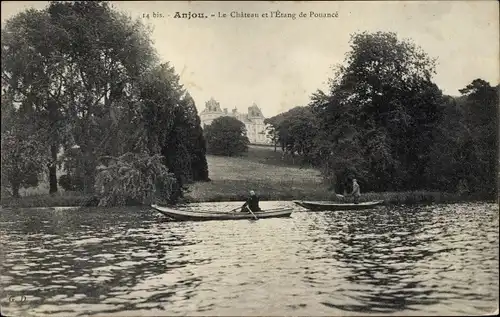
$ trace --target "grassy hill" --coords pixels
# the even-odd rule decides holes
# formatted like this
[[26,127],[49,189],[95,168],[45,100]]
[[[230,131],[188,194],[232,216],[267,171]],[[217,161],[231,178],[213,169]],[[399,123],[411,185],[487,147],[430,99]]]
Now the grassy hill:
[[[281,159],[282,153],[279,149],[276,153],[272,147],[260,146],[250,146],[248,152],[239,157],[227,157],[207,155],[207,159],[211,182],[193,184],[186,195],[187,201],[193,202],[241,201],[247,198],[249,190],[255,190],[262,200],[298,200],[302,199],[315,200],[334,200],[339,201],[332,192],[327,191],[327,185],[323,183],[319,171],[308,166],[301,166],[300,161],[294,161],[290,158]],[[427,191],[412,191],[410,192],[386,192],[380,193],[362,192],[361,201],[382,200],[389,204],[445,203],[483,200],[481,197],[462,196],[458,194]],[[349,202],[349,198],[339,200]]]
[[296,162],[289,158],[282,159],[282,153],[279,149],[276,153],[272,147],[260,146],[250,146],[248,152],[238,157],[228,157],[207,155],[207,160],[211,182],[191,184],[186,197],[189,201],[197,202],[214,201],[241,200],[248,196],[249,190],[255,190],[262,200],[308,199],[327,199],[332,195],[326,191],[326,187],[322,182],[319,171],[308,166],[301,166],[300,162]]

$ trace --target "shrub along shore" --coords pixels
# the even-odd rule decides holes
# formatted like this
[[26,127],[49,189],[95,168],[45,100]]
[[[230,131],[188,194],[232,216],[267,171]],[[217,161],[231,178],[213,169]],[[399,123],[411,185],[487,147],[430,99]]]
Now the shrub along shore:
[[[410,192],[398,192],[368,193],[362,194],[360,201],[365,201],[384,200],[386,205],[407,205],[430,204],[442,204],[472,202],[493,202],[495,200],[487,197],[462,195],[454,193],[450,193],[419,191],[412,191]],[[26,208],[49,207],[94,207],[98,205],[98,199],[90,195],[86,195],[79,193],[63,193],[55,195],[42,194],[26,196],[19,198],[6,197],[1,199],[1,204],[2,208]],[[258,190],[261,201],[280,201],[303,200],[323,200],[340,202],[350,202],[349,198],[343,199],[336,199],[332,193],[326,194],[322,191],[313,192],[313,190],[300,192],[295,192],[277,191],[276,193],[268,192],[260,193]],[[187,194],[182,203],[226,202],[227,201],[244,201],[246,198],[246,192],[219,193],[213,192],[200,196],[195,196]],[[128,206],[138,205],[129,201]]]

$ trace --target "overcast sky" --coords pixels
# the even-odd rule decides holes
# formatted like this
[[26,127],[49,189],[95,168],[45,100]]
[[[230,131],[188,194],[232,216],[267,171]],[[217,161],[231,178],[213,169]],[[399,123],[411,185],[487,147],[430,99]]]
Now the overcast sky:
[[[325,89],[328,77],[332,74],[331,66],[343,62],[344,55],[349,49],[350,34],[359,31],[394,31],[402,38],[410,38],[432,57],[438,57],[437,75],[433,78],[445,94],[459,95],[459,90],[476,78],[482,78],[495,85],[499,83],[499,14],[497,1],[444,1],[330,2],[213,2],[113,1],[114,6],[118,9],[151,24],[154,28],[153,39],[157,50],[163,61],[170,61],[181,76],[181,81],[192,95],[200,112],[204,108],[205,102],[212,97],[220,102],[222,108],[237,108],[243,113],[254,102],[262,109],[265,116],[269,117],[299,105],[306,105],[312,92],[319,88]],[[175,11],[214,14],[233,11],[260,14],[276,10],[286,13],[314,12],[321,13],[338,13],[338,18],[238,18],[174,19]],[[29,7],[44,8],[48,2],[12,1],[2,1],[2,25],[7,18]],[[164,18],[152,18],[153,13],[161,13]],[[149,13],[150,19],[142,18]]]

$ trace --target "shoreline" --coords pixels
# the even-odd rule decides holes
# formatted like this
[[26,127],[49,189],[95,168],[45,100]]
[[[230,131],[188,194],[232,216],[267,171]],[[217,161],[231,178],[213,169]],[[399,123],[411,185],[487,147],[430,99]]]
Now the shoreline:
[[[367,201],[384,200],[384,205],[417,205],[440,204],[471,203],[477,202],[492,203],[499,202],[492,198],[487,197],[484,195],[471,195],[467,196],[454,193],[448,193],[424,191],[413,191],[409,192],[391,192],[369,193],[362,194],[360,202]],[[2,197],[0,204],[3,208],[25,208],[88,207],[97,207],[98,200],[93,196],[76,193],[67,194],[63,193],[54,195],[44,194],[25,196],[19,198],[7,197]],[[284,201],[303,200],[344,202],[349,203],[351,199],[332,199],[334,194],[317,193],[313,195],[306,195],[306,193],[288,194],[279,193],[277,194],[260,194],[260,201]],[[177,204],[182,205],[193,203],[202,203],[243,202],[246,198],[245,194],[233,193],[212,195],[199,197],[191,196],[187,193],[184,198]],[[126,207],[130,207],[137,206],[137,204],[127,204]],[[104,208],[117,208],[115,207],[101,207]]]
[[[495,199],[486,197],[485,195],[473,195],[467,196],[454,193],[449,193],[425,191],[412,191],[410,192],[369,192],[361,195],[360,202],[383,200],[385,205],[416,205],[439,204],[471,203],[475,202],[496,203]],[[335,198],[333,193],[326,195],[319,194],[308,197],[303,194],[299,195],[292,195],[288,194],[282,195],[259,195],[260,201],[292,201],[296,200],[321,201],[333,201],[339,203],[350,203],[352,199],[348,198],[341,199]],[[228,194],[209,197],[203,197],[195,198],[189,197],[186,202],[189,203],[209,203],[242,201],[246,200],[246,195],[235,195]]]
[[[206,155],[211,180],[207,182],[196,182],[188,184],[188,188],[178,205],[193,203],[244,202],[247,198],[249,190],[254,190],[262,201],[289,201],[298,200],[321,201],[350,202],[350,198],[338,199],[333,192],[327,190],[328,186],[317,169],[284,156],[279,148],[275,152],[273,147],[251,145],[246,153],[239,156],[231,157]],[[367,201],[384,200],[384,205],[411,205],[444,204],[478,202],[498,202],[498,195],[448,193],[429,190],[414,190],[399,192],[363,192],[360,201]],[[75,191],[60,191],[52,196],[48,192],[49,188],[46,184],[35,189],[25,190],[21,199],[2,195],[0,202],[1,208],[39,208],[68,207],[97,207],[99,199],[93,195]],[[139,206],[130,202],[126,206]]]

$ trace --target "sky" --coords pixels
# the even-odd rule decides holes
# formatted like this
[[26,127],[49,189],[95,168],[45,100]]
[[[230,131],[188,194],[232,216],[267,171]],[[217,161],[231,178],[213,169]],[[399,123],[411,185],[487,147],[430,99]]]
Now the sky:
[[[294,107],[307,105],[313,92],[319,89],[326,89],[328,77],[333,75],[332,66],[343,62],[345,55],[349,50],[350,35],[356,32],[393,31],[401,38],[410,38],[430,56],[439,59],[434,80],[446,95],[459,95],[459,90],[478,77],[497,85],[500,81],[499,68],[499,5],[497,1],[472,1],[393,1],[285,2],[151,1],[110,1],[115,8],[152,26],[154,46],[163,62],[169,61],[181,77],[181,82],[195,100],[198,110],[203,110],[206,102],[212,97],[219,102],[222,108],[236,108],[243,113],[254,103],[260,107],[265,117],[270,117]],[[2,1],[1,10],[2,27],[6,19],[30,7],[41,9],[47,6],[47,2],[15,1]],[[219,12],[229,14],[233,12],[258,14],[259,18],[218,18]],[[175,19],[175,13],[204,13],[209,18],[197,19]],[[270,11],[279,11],[283,13],[295,13],[297,18],[281,17],[270,17]],[[334,13],[335,17],[310,17],[311,11],[317,13]],[[297,17],[300,12],[306,13],[306,17]],[[269,17],[263,17],[262,13],[268,13]]]

